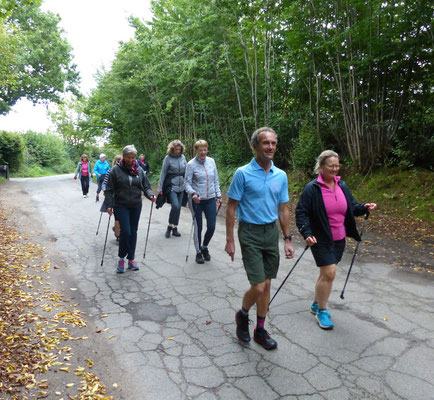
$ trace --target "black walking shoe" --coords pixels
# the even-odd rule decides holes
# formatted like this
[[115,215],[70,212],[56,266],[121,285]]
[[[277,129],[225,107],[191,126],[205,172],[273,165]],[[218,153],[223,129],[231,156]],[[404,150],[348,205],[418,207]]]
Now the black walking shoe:
[[94,201],[99,202],[99,197],[100,196],[96,195],[96,200]]
[[255,328],[254,333],[254,340],[264,348],[264,349],[269,350],[275,349],[277,346],[277,342],[269,336],[268,332],[263,328]]
[[202,253],[198,253],[197,252],[196,257],[195,259],[196,263],[200,264],[204,264],[205,261],[204,260]]
[[166,232],[165,231],[165,236],[166,238],[170,238],[171,234],[172,228],[171,226],[168,226]]
[[178,232],[177,227],[176,227],[174,228],[173,228],[172,232],[172,236],[179,237],[182,235]]
[[209,261],[211,260],[211,256],[210,255],[207,247],[201,247],[201,252],[205,261]]
[[237,325],[236,331],[236,335],[239,340],[245,343],[249,343],[251,339],[249,331],[249,319],[247,314],[247,316],[243,315],[242,311],[240,309],[235,315],[235,321]]

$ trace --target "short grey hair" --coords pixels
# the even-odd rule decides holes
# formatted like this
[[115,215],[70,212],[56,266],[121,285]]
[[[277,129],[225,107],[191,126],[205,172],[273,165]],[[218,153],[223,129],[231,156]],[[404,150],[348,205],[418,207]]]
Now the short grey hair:
[[328,158],[333,157],[337,157],[339,160],[339,155],[335,152],[332,150],[324,150],[318,157],[316,160],[316,163],[314,168],[314,172],[315,174],[319,174],[321,170],[321,168],[325,163]]
[[276,137],[277,140],[277,135],[275,131],[272,128],[268,127],[262,127],[256,130],[255,130],[251,137],[251,145],[254,146],[258,145],[259,143],[259,135],[264,132],[268,132],[273,133]]
[[99,157],[100,159],[107,156],[105,155],[107,154],[102,153],[101,153]]
[[124,157],[126,155],[132,153],[136,155],[137,155],[137,151],[134,145],[132,144],[124,147],[122,153]]

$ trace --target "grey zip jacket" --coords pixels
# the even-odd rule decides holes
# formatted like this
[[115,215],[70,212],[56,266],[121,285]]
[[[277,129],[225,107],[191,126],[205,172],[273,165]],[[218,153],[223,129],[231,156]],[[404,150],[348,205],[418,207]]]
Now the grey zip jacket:
[[171,179],[171,190],[177,193],[184,191],[184,176],[186,168],[186,161],[185,156],[182,154],[178,156],[176,155],[167,155],[164,159],[160,176],[158,186],[158,190],[159,192],[163,190],[164,182],[167,175],[174,175]]
[[190,196],[197,194],[201,200],[208,200],[216,197],[221,199],[221,194],[219,185],[218,174],[215,162],[213,158],[207,156],[202,162],[197,156],[188,162],[185,175],[185,189]]

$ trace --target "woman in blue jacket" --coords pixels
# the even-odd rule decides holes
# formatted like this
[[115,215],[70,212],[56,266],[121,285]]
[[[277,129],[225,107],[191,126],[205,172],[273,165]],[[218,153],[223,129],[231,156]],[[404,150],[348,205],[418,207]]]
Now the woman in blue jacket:
[[109,163],[106,160],[106,155],[102,153],[101,152],[99,159],[95,164],[94,171],[94,173],[97,177],[98,186],[96,194],[96,202],[100,201],[99,200],[99,193],[101,192],[103,183],[106,175],[110,167]]

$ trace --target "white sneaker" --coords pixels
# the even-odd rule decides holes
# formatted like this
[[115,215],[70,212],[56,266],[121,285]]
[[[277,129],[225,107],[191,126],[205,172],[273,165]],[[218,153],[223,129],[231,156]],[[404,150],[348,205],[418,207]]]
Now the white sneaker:
[[83,198],[86,198],[88,196],[84,195],[83,194]]

